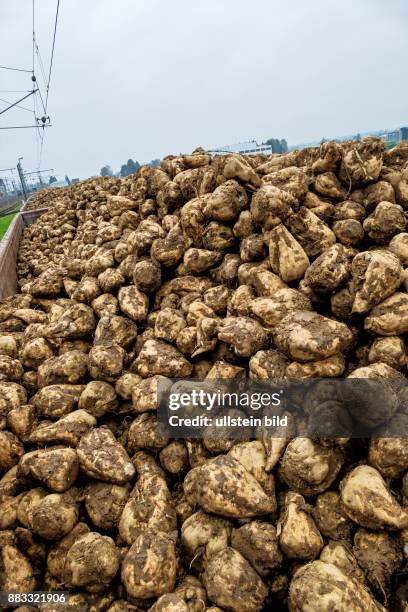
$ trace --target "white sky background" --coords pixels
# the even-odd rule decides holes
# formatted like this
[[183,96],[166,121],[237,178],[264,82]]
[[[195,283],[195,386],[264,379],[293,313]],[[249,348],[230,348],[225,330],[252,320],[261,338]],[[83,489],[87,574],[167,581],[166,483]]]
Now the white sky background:
[[[101,167],[109,163],[116,172],[129,157],[142,162],[171,153],[188,152],[200,145],[207,148],[257,137],[284,137],[292,144],[333,136],[408,124],[408,1],[400,0],[250,0],[61,0],[48,112],[54,126],[46,131],[42,168],[55,168],[57,176],[84,177],[99,173]],[[0,64],[31,68],[31,0],[0,0]],[[22,154],[25,170],[37,169],[35,130],[0,131],[0,168],[12,167]],[[36,30],[41,53],[48,71],[56,0],[36,0]],[[31,76],[0,70],[0,90],[29,88]],[[33,116],[23,110],[0,115],[0,125],[31,123]],[[0,93],[0,98],[11,99],[20,94]]]

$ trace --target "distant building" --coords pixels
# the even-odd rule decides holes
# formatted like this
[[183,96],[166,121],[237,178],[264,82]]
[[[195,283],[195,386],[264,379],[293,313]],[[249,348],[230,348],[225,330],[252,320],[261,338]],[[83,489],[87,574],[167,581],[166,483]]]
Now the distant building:
[[59,180],[54,182],[49,185],[51,187],[66,187],[67,185],[66,181],[64,180]]
[[[372,136],[381,138],[389,145],[398,143],[404,140],[408,140],[408,127],[401,127],[401,128],[390,130],[380,130],[369,132],[360,133],[356,135],[350,134],[350,135],[333,138],[323,139],[326,140],[334,140],[339,143],[348,140],[360,140],[363,138]],[[290,150],[299,150],[310,147],[315,147],[320,145],[322,141],[315,141],[312,142],[294,145],[290,146]]]
[[384,132],[379,134],[379,137],[383,139],[386,143],[396,142],[400,142],[402,140],[401,129],[400,129],[392,131],[388,131],[388,130]]
[[250,155],[251,154],[257,154],[272,155],[272,146],[264,144],[260,144],[255,140],[251,140],[234,144],[221,146],[214,149],[211,149],[211,153],[223,154],[234,153]]
[[80,179],[78,178],[74,178],[71,180],[71,184],[76,184],[80,182]]

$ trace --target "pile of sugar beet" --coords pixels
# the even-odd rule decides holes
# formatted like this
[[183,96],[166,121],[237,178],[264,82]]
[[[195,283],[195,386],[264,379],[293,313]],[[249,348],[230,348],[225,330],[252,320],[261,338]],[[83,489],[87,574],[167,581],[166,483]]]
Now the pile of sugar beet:
[[60,198],[69,193],[69,189],[66,187],[48,187],[37,192],[30,198],[24,208],[25,211],[47,208],[56,198]]
[[[191,612],[284,610],[312,612],[408,610],[408,443],[406,438],[312,439],[292,433],[273,438],[264,433],[253,440],[235,441],[225,436],[204,435],[202,440],[169,439],[158,429],[156,389],[162,377],[207,379],[363,378],[405,380],[407,361],[405,342],[408,326],[408,237],[405,212],[408,207],[408,142],[386,152],[378,138],[357,142],[327,142],[316,148],[272,156],[209,155],[199,148],[190,155],[165,157],[158,168],[144,167],[128,178],[95,178],[39,197],[49,210],[23,232],[18,258],[19,293],[0,301],[0,590],[68,590],[72,597],[66,606],[42,605],[41,610]],[[373,420],[381,412],[373,401]]]

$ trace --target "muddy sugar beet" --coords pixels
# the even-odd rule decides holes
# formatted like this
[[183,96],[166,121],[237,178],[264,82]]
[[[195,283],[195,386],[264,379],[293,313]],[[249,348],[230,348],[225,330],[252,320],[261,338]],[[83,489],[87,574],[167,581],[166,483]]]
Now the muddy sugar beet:
[[[199,148],[190,155],[165,157],[158,168],[143,167],[127,178],[98,177],[64,188],[39,191],[31,208],[49,208],[23,234],[17,259],[18,293],[0,301],[0,590],[69,590],[72,602],[59,610],[183,612],[259,612],[267,610],[358,612],[407,609],[408,581],[405,569],[408,555],[408,416],[404,409],[408,329],[408,235],[406,224],[408,201],[408,143],[387,151],[379,139],[367,139],[266,157],[233,155],[212,156]],[[343,378],[384,380],[384,397],[369,393],[369,409],[355,411],[358,422],[376,429],[394,415],[386,437],[356,440],[349,436],[309,439],[306,427],[339,414],[337,399],[325,385],[299,400],[305,418],[280,428],[275,438],[260,429],[258,439],[233,440],[224,427],[217,435],[207,426],[201,439],[171,439],[159,427],[157,389],[172,379],[244,379]],[[234,419],[247,416],[239,409],[227,413]],[[318,413],[310,408],[315,397],[321,397]]]

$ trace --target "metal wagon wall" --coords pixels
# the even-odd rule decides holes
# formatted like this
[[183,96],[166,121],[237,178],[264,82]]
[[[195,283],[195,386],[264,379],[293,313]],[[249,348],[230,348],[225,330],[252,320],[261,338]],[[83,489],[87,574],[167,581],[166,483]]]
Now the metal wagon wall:
[[16,215],[9,227],[3,239],[0,243],[0,300],[16,293],[18,289],[17,282],[16,264],[18,251],[21,237],[24,227],[30,225],[40,216],[49,209],[45,208],[24,212],[24,207],[21,212]]

